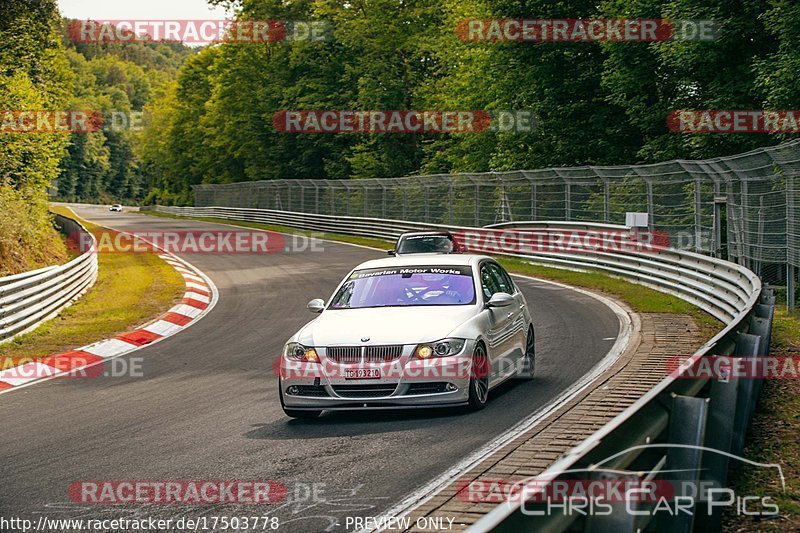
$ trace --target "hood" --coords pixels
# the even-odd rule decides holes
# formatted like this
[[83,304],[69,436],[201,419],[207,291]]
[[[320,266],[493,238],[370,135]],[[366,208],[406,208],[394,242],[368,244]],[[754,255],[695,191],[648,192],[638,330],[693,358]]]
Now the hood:
[[[309,346],[412,344],[435,341],[447,337],[454,329],[474,316],[476,312],[475,305],[463,306],[432,306],[396,307],[326,310],[316,319],[305,326],[297,335],[297,341]],[[361,337],[370,337],[369,341],[363,342]]]

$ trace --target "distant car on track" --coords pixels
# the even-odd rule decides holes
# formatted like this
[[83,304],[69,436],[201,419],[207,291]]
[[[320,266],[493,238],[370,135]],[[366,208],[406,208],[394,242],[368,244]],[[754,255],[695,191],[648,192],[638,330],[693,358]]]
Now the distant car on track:
[[448,231],[422,231],[420,232],[408,232],[404,233],[400,236],[394,249],[389,251],[389,255],[401,255],[425,253],[462,253],[463,249],[454,236]]
[[122,212],[123,210],[123,206],[120,204],[113,204],[112,206],[111,204],[109,211],[114,212]]
[[412,255],[368,261],[358,266],[346,276],[327,303],[318,298],[308,303],[309,310],[322,314],[295,333],[286,344],[280,359],[279,397],[284,411],[289,417],[314,418],[324,410],[377,408],[467,406],[476,410],[485,407],[490,390],[511,377],[532,378],[535,366],[535,336],[530,313],[524,297],[505,270],[490,257],[464,254],[440,254],[427,256]]

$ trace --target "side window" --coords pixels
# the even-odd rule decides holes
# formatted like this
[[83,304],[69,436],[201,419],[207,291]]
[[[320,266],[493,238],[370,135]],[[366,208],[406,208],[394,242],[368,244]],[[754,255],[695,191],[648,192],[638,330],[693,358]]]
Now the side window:
[[497,292],[504,292],[510,294],[514,294],[514,286],[509,277],[499,265],[488,263],[483,267],[488,271],[486,275],[492,279],[494,289],[492,293],[493,294]]
[[515,293],[515,287],[508,273],[500,266],[496,265],[492,265],[496,271],[501,281],[502,291],[512,295]]
[[488,301],[494,293],[501,292],[500,285],[496,276],[492,270],[490,264],[484,264],[481,268],[481,282],[485,300]]

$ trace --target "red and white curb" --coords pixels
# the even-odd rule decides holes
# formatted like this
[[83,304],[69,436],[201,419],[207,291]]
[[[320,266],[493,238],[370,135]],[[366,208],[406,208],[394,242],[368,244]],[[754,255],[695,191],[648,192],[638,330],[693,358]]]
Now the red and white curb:
[[95,366],[153,344],[186,329],[208,313],[215,306],[218,299],[218,291],[213,282],[201,271],[186,261],[168,253],[158,253],[159,257],[171,265],[185,280],[185,292],[181,302],[154,321],[144,327],[118,335],[114,338],[101,341],[56,355],[49,356],[11,368],[0,371],[0,394],[11,392],[17,389],[59,377],[64,377],[90,367]]

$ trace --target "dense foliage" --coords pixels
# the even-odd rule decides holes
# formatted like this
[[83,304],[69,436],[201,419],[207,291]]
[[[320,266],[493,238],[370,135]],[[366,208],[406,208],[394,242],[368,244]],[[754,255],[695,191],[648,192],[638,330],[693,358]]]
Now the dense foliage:
[[142,135],[143,110],[146,105],[164,92],[177,75],[178,69],[193,51],[180,43],[154,42],[76,42],[68,37],[71,21],[65,20],[62,24],[63,43],[66,57],[74,77],[74,83],[68,104],[69,109],[86,109],[101,112],[106,120],[101,131],[73,133],[57,184],[57,194],[60,199],[92,202],[137,201],[148,193],[148,180],[140,166],[138,153]]
[[[2,136],[0,171],[6,186],[42,188],[57,177],[57,197],[67,200],[190,203],[192,184],[287,178],[339,179],[400,176],[409,174],[643,162],[726,155],[784,140],[780,136],[763,134],[677,134],[667,131],[666,116],[675,109],[794,109],[800,104],[800,86],[795,79],[800,65],[800,7],[786,0],[292,0],[208,0],[228,8],[238,19],[325,20],[332,24],[332,38],[324,42],[228,43],[192,49],[178,43],[74,43],[67,37],[69,21],[58,21],[54,0],[4,3],[0,10],[3,45],[0,49],[0,98],[4,108],[70,107],[112,112],[144,112],[145,131],[108,130],[64,136]],[[531,110],[539,117],[537,130],[525,133],[401,134],[292,134],[276,132],[271,118],[282,109],[400,110],[405,109]],[[458,23],[470,18],[627,18],[712,19],[722,24],[720,37],[712,42],[580,43],[463,42],[456,34]]]
[[[326,42],[282,43],[269,45],[226,44],[205,49],[181,68],[176,84],[151,106],[153,127],[147,132],[141,155],[144,169],[153,182],[149,201],[190,202],[190,185],[266,179],[391,177],[417,173],[500,170],[588,164],[616,164],[726,155],[782,141],[781,136],[764,134],[677,134],[667,131],[666,116],[676,109],[796,109],[800,103],[800,86],[796,80],[800,59],[800,8],[785,0],[428,0],[391,1],[281,0],[210,1],[238,9],[239,18],[274,19],[318,18],[334,22],[333,39]],[[279,109],[526,109],[536,111],[540,122],[536,132],[433,135],[343,133],[302,135],[275,132],[271,118]],[[455,27],[467,17],[712,19],[723,24],[719,38],[712,42],[608,43],[469,43],[457,39]]]
[[[0,111],[77,109],[94,110],[110,116],[113,111],[122,116],[131,111],[139,111],[173,81],[185,58],[195,52],[179,43],[127,43],[77,44],[66,38],[67,21],[61,19],[55,0],[33,0],[24,2],[1,2],[0,8]],[[146,196],[148,189],[147,181],[138,164],[138,144],[142,133],[129,129],[107,127],[94,133],[0,132],[0,275],[23,271],[67,260],[67,252],[54,227],[47,203],[49,187],[61,199],[94,202],[115,199],[136,200]]]
[[[64,134],[54,133],[20,134],[0,134],[0,275],[22,271],[66,259],[66,250],[53,226],[52,219],[47,209],[46,192],[49,183],[58,176],[60,159],[69,140]],[[72,79],[56,29],[58,17],[54,0],[38,2],[0,3],[0,109],[62,109],[69,97]]]

